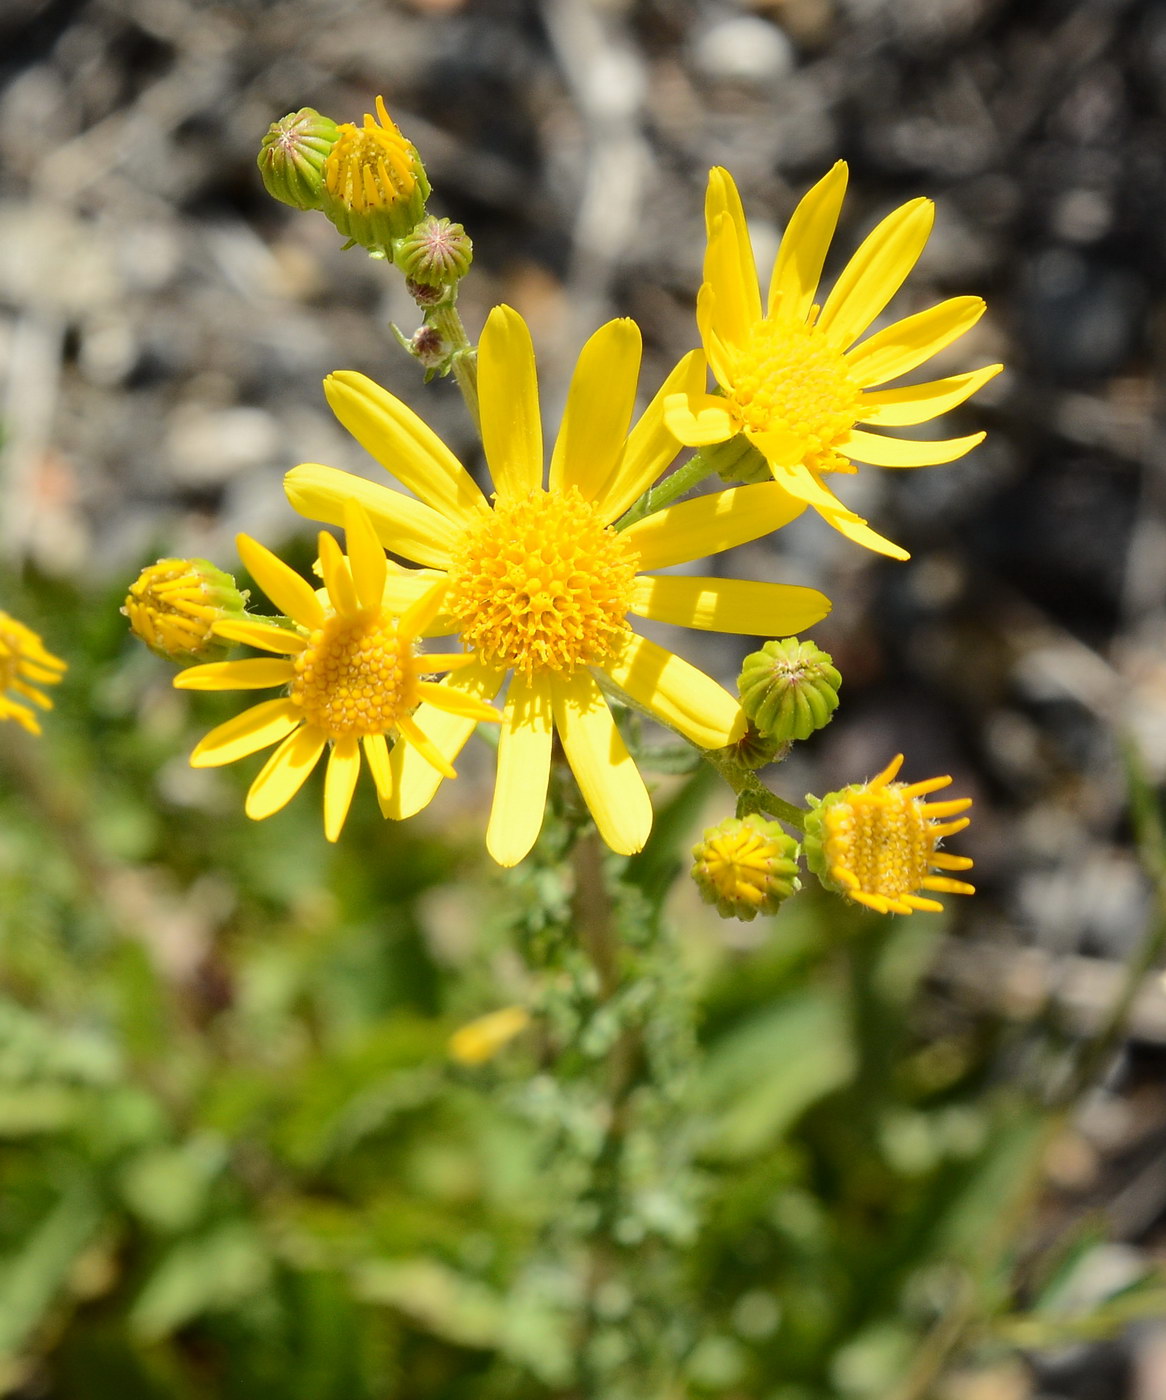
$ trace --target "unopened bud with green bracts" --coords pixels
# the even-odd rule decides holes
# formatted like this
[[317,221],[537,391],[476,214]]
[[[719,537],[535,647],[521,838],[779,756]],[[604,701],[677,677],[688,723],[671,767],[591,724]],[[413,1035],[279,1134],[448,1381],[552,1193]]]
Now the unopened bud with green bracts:
[[461,225],[447,219],[427,216],[394,246],[394,260],[413,288],[446,289],[453,287],[468,271],[472,261],[472,242]]
[[752,484],[770,481],[773,474],[764,456],[749,440],[745,434],[741,433],[725,441],[707,445],[699,449],[702,460],[728,484]]
[[839,702],[838,694],[842,679],[830,656],[811,642],[791,638],[768,641],[761,650],[746,657],[738,681],[742,706],[752,725],[762,736],[778,743],[804,739],[829,723]]
[[799,844],[775,821],[769,821],[756,812],[740,818],[730,818],[705,830],[701,841],[693,847],[694,863],[691,874],[705,902],[715,905],[721,917],[750,921],[760,914],[775,914],[784,900],[801,887],[798,875]]
[[324,170],[328,157],[340,136],[338,124],[309,107],[304,107],[272,124],[262,142],[257,162],[266,190],[277,200],[299,209],[314,210],[321,209],[324,189]]

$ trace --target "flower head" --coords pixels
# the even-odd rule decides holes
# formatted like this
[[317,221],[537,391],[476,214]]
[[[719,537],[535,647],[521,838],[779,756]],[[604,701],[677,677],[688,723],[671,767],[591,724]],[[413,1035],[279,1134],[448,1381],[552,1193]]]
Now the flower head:
[[761,649],[745,658],[738,682],[743,708],[760,735],[780,743],[804,739],[830,722],[839,703],[838,693],[842,679],[830,656],[808,640],[801,642],[792,638],[768,641]]
[[417,642],[440,608],[444,583],[431,577],[402,596],[368,518],[357,503],[349,502],[342,511],[347,533],[347,559],[330,533],[320,533],[319,544],[324,596],[263,546],[241,534],[237,542],[244,565],[293,625],[256,617],[217,622],[216,633],[232,641],[244,642],[276,656],[214,663],[190,668],[175,676],[175,687],[196,690],[244,690],[282,687],[282,697],[260,703],[211,731],[198,743],[189,760],[194,767],[220,766],[278,744],[248,792],[244,811],[256,821],[278,812],[295,795],[326,750],[330,750],[324,787],[324,826],[327,839],[336,841],[346,820],[364,753],[382,803],[389,802],[394,788],[388,740],[395,737],[398,749],[409,748],[440,777],[455,777],[450,761],[412,716],[423,703],[433,714],[474,723],[499,717],[490,706],[466,692],[424,677],[468,665],[467,656],[418,655]]
[[233,578],[204,559],[167,559],[146,567],[131,586],[121,611],[129,618],[132,631],[156,653],[176,662],[217,659],[229,652],[230,644],[214,634],[215,623],[232,616],[243,616],[247,595],[238,591]]
[[[769,583],[648,573],[699,558],[768,533],[796,515],[800,505],[772,481],[740,487],[668,507],[620,531],[614,524],[669,464],[677,447],[664,422],[663,401],[703,373],[694,353],[684,359],[629,433],[641,352],[639,330],[627,319],[603,325],[581,350],[546,481],[536,371],[529,330],[513,309],[497,307],[482,333],[478,359],[482,436],[495,488],[492,505],[445,445],[405,405],[359,373],[329,375],[324,387],[333,411],[358,441],[420,499],[326,466],[301,465],[287,477],[288,499],[304,515],[336,523],[350,500],[361,500],[384,546],[423,567],[402,576],[419,592],[446,579],[439,630],[460,633],[474,663],[449,681],[450,687],[493,698],[509,679],[498,754],[498,774],[486,845],[499,864],[513,865],[527,855],[542,825],[555,733],[602,836],[619,853],[637,852],[647,838],[653,816],[647,790],[616,726],[603,689],[612,688],[704,748],[722,747],[744,734],[745,718],[735,697],[696,668],[633,630],[631,618],[642,617],[692,627],[762,635],[798,631],[826,614],[829,600],[815,590]],[[407,817],[430,800],[441,776],[401,747],[393,753],[397,783],[389,811]],[[418,713],[447,759],[457,755],[473,724],[423,708]]]
[[694,846],[692,875],[705,902],[715,905],[722,917],[750,921],[758,914],[774,914],[784,900],[801,887],[797,877],[799,847],[797,841],[786,833],[778,823],[751,812],[743,818],[731,818],[705,830],[701,841]]
[[900,753],[878,776],[864,784],[853,784],[822,799],[809,798],[812,808],[806,819],[805,846],[808,864],[825,887],[881,913],[910,913],[916,910],[941,911],[938,900],[920,896],[919,891],[972,895],[974,886],[941,873],[971,869],[974,861],[939,850],[942,839],[965,828],[971,819],[957,816],[973,804],[969,797],[927,804],[922,798],[952,783],[948,775],[909,785],[894,781],[904,759]]
[[42,709],[52,709],[52,701],[38,687],[59,682],[67,668],[66,663],[48,652],[38,634],[5,612],[0,611],[0,721],[13,720],[30,733],[39,734],[42,729],[33,711],[14,697],[18,697]]
[[889,214],[865,240],[821,303],[817,287],[846,189],[847,167],[840,161],[800,202],[780,243],[764,308],[741,200],[729,172],[716,167],[710,174],[706,206],[708,242],[697,313],[706,358],[721,391],[715,396],[698,389],[673,396],[667,407],[667,422],[682,443],[701,447],[742,435],[765,456],[774,477],[802,507],[810,504],[833,526],[860,545],[901,559],[907,552],[876,533],[837,498],[827,481],[834,474],[856,472],[855,462],[903,469],[955,461],[982,440],[983,433],[941,441],[900,440],[868,429],[922,424],[963,402],[1003,368],[998,364],[926,383],[880,388],[920,366],[976,323],[985,308],[979,297],[954,297],[861,339],[906,279],[922,251],[933,222],[933,205],[920,197]]
[[363,127],[342,122],[324,165],[321,209],[344,236],[372,251],[383,251],[410,232],[422,217],[431,188],[416,148],[404,137],[389,116],[382,97],[376,97],[377,118],[365,113]]
[[472,261],[472,242],[462,226],[447,219],[429,216],[416,225],[412,231],[397,244],[395,258],[397,265],[413,285],[430,290],[452,287],[467,273]]

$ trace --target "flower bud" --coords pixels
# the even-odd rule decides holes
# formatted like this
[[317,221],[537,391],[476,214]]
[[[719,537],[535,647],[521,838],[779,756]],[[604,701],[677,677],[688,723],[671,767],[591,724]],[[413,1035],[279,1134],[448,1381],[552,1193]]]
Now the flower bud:
[[899,754],[875,779],[827,794],[822,800],[808,796],[810,807],[805,824],[805,847],[808,865],[825,888],[881,913],[909,914],[916,910],[941,911],[942,905],[935,899],[919,896],[919,891],[973,894],[975,887],[941,872],[969,870],[974,861],[938,850],[943,838],[965,828],[971,819],[958,816],[973,804],[969,797],[927,804],[923,797],[952,783],[948,775],[909,785],[893,781],[904,760]]
[[324,168],[328,157],[339,136],[339,129],[334,122],[308,106],[272,124],[262,142],[257,162],[266,190],[277,200],[300,209],[320,209],[324,185]]
[[33,735],[41,732],[40,724],[27,702],[45,710],[52,708],[52,700],[38,687],[59,683],[66,669],[66,663],[47,651],[37,633],[5,612],[0,611],[0,722],[11,720]]
[[343,122],[325,163],[321,209],[345,237],[374,253],[387,255],[396,241],[408,235],[424,215],[430,185],[416,148],[402,135],[389,116],[382,97],[375,101],[379,122],[366,113],[363,127]]
[[765,458],[742,432],[725,441],[704,446],[700,450],[702,458],[727,484],[753,484],[771,480],[773,474]]
[[756,812],[741,818],[731,818],[705,830],[702,840],[693,847],[694,862],[692,875],[705,902],[714,904],[722,917],[750,921],[758,914],[775,914],[782,902],[801,886],[797,877],[799,844],[775,821],[768,821]]
[[529,1025],[530,1017],[525,1008],[515,1005],[502,1008],[471,1021],[454,1032],[448,1043],[448,1052],[453,1059],[464,1065],[475,1066],[490,1060]]
[[812,733],[828,724],[839,702],[838,693],[842,679],[831,658],[811,641],[800,642],[793,637],[767,642],[761,650],[746,657],[737,683],[743,709],[761,736],[780,742],[806,739]]
[[472,242],[461,225],[447,219],[428,216],[420,221],[395,247],[394,260],[411,284],[424,288],[450,288],[468,272],[472,260]]
[[220,659],[227,654],[232,644],[213,635],[215,622],[244,615],[247,594],[238,590],[233,578],[204,559],[163,559],[144,569],[130,589],[121,612],[129,618],[132,631],[158,654],[179,664]]

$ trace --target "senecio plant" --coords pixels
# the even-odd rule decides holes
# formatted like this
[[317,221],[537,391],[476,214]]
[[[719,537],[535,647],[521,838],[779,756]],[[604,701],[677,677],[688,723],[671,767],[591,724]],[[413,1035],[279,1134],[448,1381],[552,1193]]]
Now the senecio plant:
[[[533,884],[519,942],[536,977],[530,1005],[499,1007],[456,1033],[450,1055],[467,1068],[492,1059],[536,1023],[567,1040],[589,1004],[614,1018],[594,1080],[609,1109],[572,1228],[591,1252],[592,1294],[637,1228],[617,1166],[630,1132],[624,1107],[636,1084],[674,1100],[692,1033],[679,1028],[666,1047],[650,1026],[684,1024],[659,911],[663,888],[623,877],[653,836],[653,802],[642,772],[662,753],[688,755],[726,780],[737,807],[696,843],[691,873],[702,896],[726,918],[773,917],[802,883],[802,863],[831,894],[884,916],[940,909],[936,894],[972,894],[958,874],[973,862],[942,847],[966,822],[970,799],[926,801],[951,778],[899,782],[900,755],[873,778],[794,806],[758,776],[833,718],[842,678],[829,656],[801,634],[831,610],[822,592],[785,583],[667,572],[786,528],[810,507],[856,546],[901,560],[909,556],[845,504],[845,479],[867,466],[916,468],[954,461],[976,446],[983,433],[939,441],[894,435],[956,407],[1001,370],[997,363],[921,384],[900,382],[977,322],[984,302],[959,296],[868,333],[918,261],[933,222],[932,202],[916,198],[889,214],[866,238],[827,292],[819,284],[847,188],[847,167],[840,161],[797,204],[763,296],[742,203],[728,170],[710,172],[705,206],[707,244],[690,349],[638,413],[642,334],[630,318],[601,325],[580,350],[547,464],[534,345],[520,314],[496,305],[473,345],[456,309],[459,283],[471,268],[472,244],[462,226],[427,213],[430,185],[421,158],[378,101],[360,127],[303,108],[271,126],[257,158],[264,185],[278,201],[326,216],[346,240],[403,274],[423,324],[400,342],[431,377],[453,376],[479,434],[490,483],[484,488],[414,410],[365,375],[341,368],[324,381],[326,399],[341,424],[407,491],[315,463],[294,466],[284,484],[293,508],[327,527],[318,534],[318,580],[307,580],[253,538],[238,536],[239,557],[278,615],[258,614],[228,576],[204,560],[159,560],[132,585],[124,608],[136,634],[179,665],[179,689],[267,693],[204,736],[190,758],[198,768],[246,762],[269,750],[246,795],[246,815],[265,820],[291,801],[323,759],[324,834],[340,840],[363,765],[387,819],[405,820],[427,807],[477,729],[497,749],[496,783],[484,841],[499,866],[553,868],[562,880]],[[746,659],[736,694],[637,628],[638,620],[773,639]],[[637,1332],[623,1323],[603,1342],[603,1313],[589,1293],[576,1379],[585,1394],[615,1396]],[[667,751],[644,743],[640,721],[648,716],[684,742]],[[53,659],[30,653],[31,680],[55,680]],[[669,1331],[644,1325],[642,1351]],[[627,893],[632,885],[655,902],[646,913]]]

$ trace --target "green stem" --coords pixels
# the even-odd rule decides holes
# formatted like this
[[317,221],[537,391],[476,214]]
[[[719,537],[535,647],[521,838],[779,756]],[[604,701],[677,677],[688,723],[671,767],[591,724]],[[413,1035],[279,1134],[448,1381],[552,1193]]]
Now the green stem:
[[477,376],[477,352],[470,340],[455,305],[451,304],[430,309],[427,314],[428,324],[438,331],[446,345],[450,346],[450,361],[454,377],[462,394],[473,421],[480,435],[480,417]]
[[638,499],[615,525],[616,531],[622,531],[646,516],[661,510],[684,495],[713,473],[714,469],[699,450],[690,459],[656,486],[650,488]]
[[805,825],[805,811],[776,795],[759,779],[754,771],[743,767],[736,756],[733,746],[715,750],[702,750],[702,756],[724,778],[738,798],[738,816],[750,810],[764,812],[802,831]]

